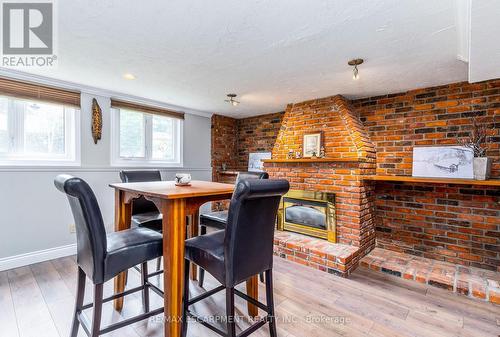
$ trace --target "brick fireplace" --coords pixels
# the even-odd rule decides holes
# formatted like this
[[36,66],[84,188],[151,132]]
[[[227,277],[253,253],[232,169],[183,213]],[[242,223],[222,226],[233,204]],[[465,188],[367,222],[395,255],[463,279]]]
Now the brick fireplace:
[[[214,180],[221,172],[221,162],[226,163],[228,171],[246,170],[249,152],[272,152],[276,161],[264,164],[272,177],[283,177],[289,179],[293,189],[308,191],[322,191],[335,194],[337,215],[337,243],[332,245],[327,241],[290,232],[278,231],[275,236],[276,254],[301,264],[345,276],[363,259],[371,267],[377,267],[382,258],[386,260],[379,269],[407,275],[402,268],[409,268],[416,263],[430,266],[426,280],[428,284],[445,284],[443,271],[453,264],[461,272],[470,270],[470,275],[479,275],[480,284],[489,283],[500,294],[498,273],[500,269],[500,189],[496,187],[450,184],[371,181],[362,178],[374,174],[399,177],[411,175],[413,146],[455,145],[458,137],[466,137],[472,128],[470,116],[478,116],[491,127],[488,137],[487,155],[493,159],[492,177],[500,179],[500,79],[472,84],[463,82],[350,101],[338,96],[319,99],[289,105],[284,112],[239,119],[213,116],[213,164]],[[286,162],[288,150],[300,151],[303,132],[324,130],[327,161]],[[402,255],[409,265],[395,263],[396,255]],[[488,272],[498,276],[484,280]],[[362,259],[376,245],[378,249]],[[419,270],[412,274],[417,279]],[[475,284],[468,293],[474,293]]]
[[[264,164],[271,178],[284,178],[290,181],[291,189],[296,190],[331,193],[335,194],[336,208],[336,244],[289,234],[278,235],[276,253],[283,257],[290,259],[341,275],[346,276],[357,266],[358,260],[375,246],[374,205],[373,186],[361,179],[363,175],[375,174],[375,150],[362,124],[356,116],[348,101],[341,96],[336,96],[288,105],[272,151],[272,159]],[[287,160],[287,155],[290,150],[297,152],[302,150],[302,136],[305,132],[323,131],[326,158],[320,161],[310,160]]]

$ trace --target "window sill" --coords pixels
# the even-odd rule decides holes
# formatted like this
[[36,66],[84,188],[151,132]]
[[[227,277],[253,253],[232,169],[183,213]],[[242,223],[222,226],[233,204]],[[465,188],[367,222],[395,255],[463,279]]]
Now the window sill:
[[183,163],[177,163],[155,162],[140,162],[128,161],[124,161],[114,162],[110,163],[111,167],[121,167],[126,168],[128,167],[135,168],[145,167],[150,168],[148,167],[155,168],[183,168]]
[[27,161],[22,160],[10,161],[0,161],[0,169],[21,168],[37,168],[35,167],[41,168],[48,167],[46,168],[61,167],[81,167],[81,161],[47,161],[25,160]]
[[0,172],[8,172],[12,173],[23,172],[41,172],[62,173],[77,174],[80,172],[118,172],[124,169],[133,169],[138,170],[142,169],[146,170],[149,169],[157,169],[163,172],[177,173],[181,170],[184,172],[207,172],[211,171],[211,167],[180,167],[136,166],[132,167],[118,166],[0,166]]

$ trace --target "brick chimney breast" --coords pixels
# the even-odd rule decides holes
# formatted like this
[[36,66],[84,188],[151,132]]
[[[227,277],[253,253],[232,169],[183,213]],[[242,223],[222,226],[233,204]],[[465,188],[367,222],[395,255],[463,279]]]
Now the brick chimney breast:
[[289,150],[302,151],[302,137],[304,133],[319,131],[323,131],[326,157],[333,158],[375,159],[375,148],[368,134],[359,118],[354,112],[349,102],[341,94],[329,97],[287,105],[281,128],[272,152],[273,159],[286,159]]
[[[337,233],[337,242],[359,247],[359,259],[367,253],[375,246],[374,209],[374,184],[362,180],[362,176],[375,174],[375,161],[376,151],[367,131],[347,100],[341,95],[329,97],[291,104],[287,106],[281,127],[272,151],[272,159],[286,159],[290,150],[302,152],[302,140],[304,133],[322,131],[326,157],[331,158],[333,162],[277,163],[265,163],[265,169],[272,178],[285,178],[290,181],[292,189],[336,193]],[[353,159],[347,163],[345,159]],[[336,163],[335,159],[343,160]]]

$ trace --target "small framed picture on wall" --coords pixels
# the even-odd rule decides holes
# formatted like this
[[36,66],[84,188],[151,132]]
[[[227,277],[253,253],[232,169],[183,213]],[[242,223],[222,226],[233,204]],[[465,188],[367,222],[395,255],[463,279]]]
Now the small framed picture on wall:
[[322,132],[316,132],[312,133],[307,133],[303,135],[303,142],[302,146],[303,150],[303,157],[306,158],[310,158],[314,156],[319,156],[320,154],[322,143]]
[[248,170],[250,172],[263,172],[264,168],[264,164],[261,160],[267,159],[271,159],[272,155],[271,152],[262,152],[260,153],[249,153],[249,157]]

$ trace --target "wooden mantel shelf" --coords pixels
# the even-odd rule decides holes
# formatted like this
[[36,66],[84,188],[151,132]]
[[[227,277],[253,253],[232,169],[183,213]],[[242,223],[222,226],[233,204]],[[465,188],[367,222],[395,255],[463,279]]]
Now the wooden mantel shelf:
[[366,161],[364,159],[356,158],[301,158],[299,159],[266,159],[262,160],[262,162],[267,163],[324,163],[345,162],[362,162]]
[[380,181],[410,182],[411,183],[427,183],[448,184],[471,185],[494,186],[500,187],[500,179],[479,180],[467,179],[443,178],[430,178],[422,177],[400,176],[376,175],[371,175],[369,176],[363,176],[363,180]]
[[218,170],[219,174],[224,175],[238,175],[239,172],[237,171],[233,171],[227,170],[225,171],[219,171]]

